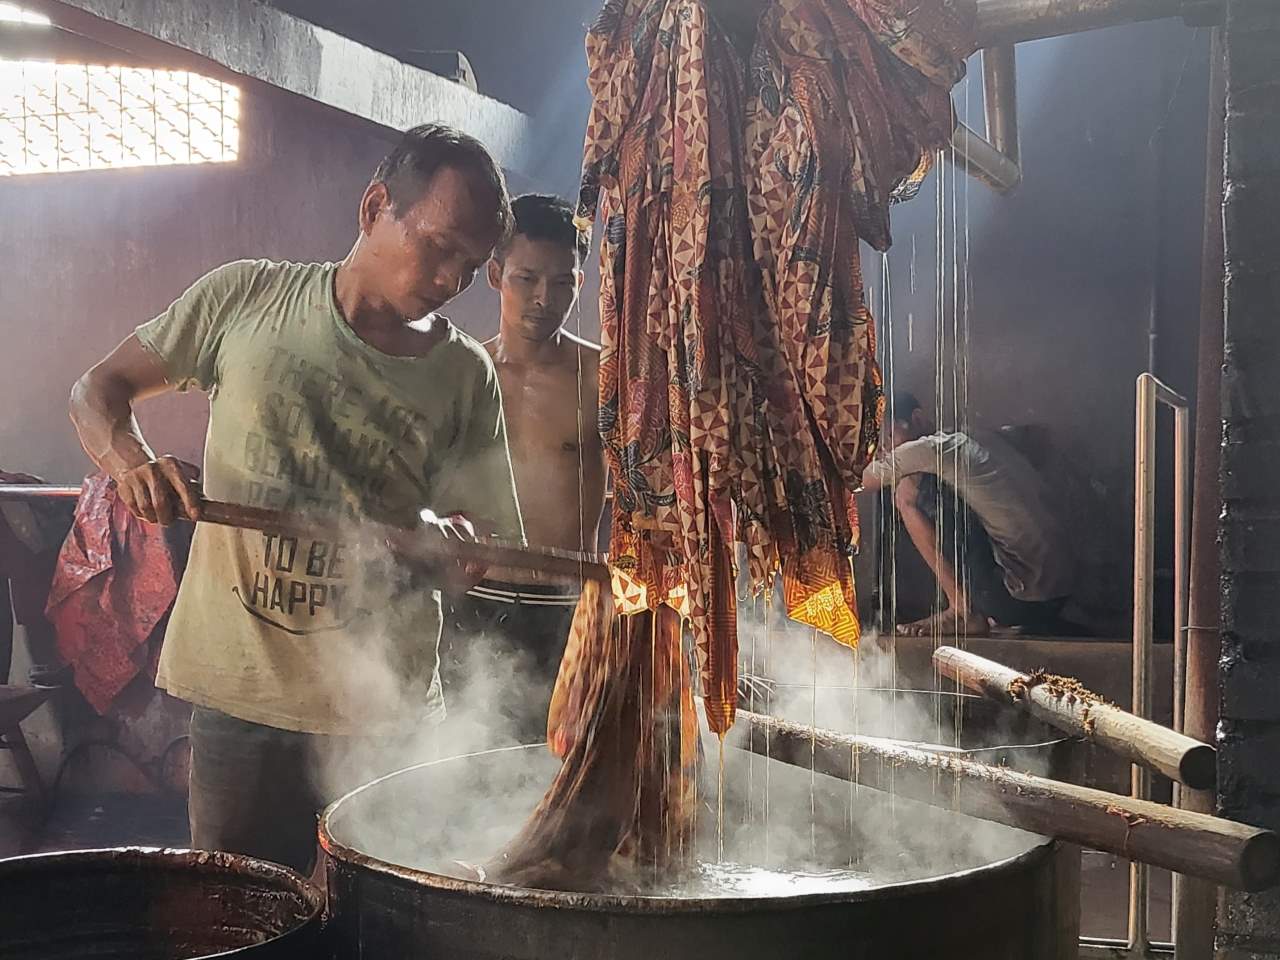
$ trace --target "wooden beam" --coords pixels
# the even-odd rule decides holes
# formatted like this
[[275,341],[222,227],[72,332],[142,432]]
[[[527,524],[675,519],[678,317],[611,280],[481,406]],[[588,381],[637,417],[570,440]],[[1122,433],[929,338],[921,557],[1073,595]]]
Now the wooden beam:
[[982,819],[992,821],[1246,890],[1258,891],[1280,882],[1280,835],[1257,827],[1013,771],[949,755],[816,728],[740,710],[725,743],[827,775]]

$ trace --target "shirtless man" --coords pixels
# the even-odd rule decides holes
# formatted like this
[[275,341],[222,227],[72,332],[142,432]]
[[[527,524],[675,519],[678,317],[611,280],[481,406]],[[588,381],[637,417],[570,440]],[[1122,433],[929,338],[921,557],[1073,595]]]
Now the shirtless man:
[[963,432],[938,433],[914,396],[904,392],[894,396],[887,456],[870,464],[862,477],[864,490],[893,489],[894,506],[912,542],[933,573],[948,602],[948,609],[924,620],[900,626],[899,633],[921,635],[954,631],[984,637],[992,624],[1044,632],[1058,632],[1061,622],[1058,615],[1072,587],[1073,561],[1064,528],[1052,510],[1044,483],[1029,462],[998,436],[975,438]]
[[[572,206],[560,198],[527,194],[513,201],[514,230],[489,263],[487,277],[501,298],[500,333],[483,345],[495,363],[502,395],[516,486],[529,545],[585,552],[594,551],[605,497],[606,466],[597,428],[599,348],[564,329],[577,302],[589,240],[574,226]],[[454,644],[445,661],[445,679],[496,676],[513,669],[529,684],[526,693],[495,706],[510,727],[506,732],[527,743],[544,739],[547,708],[577,601],[577,591],[560,584],[540,582],[526,570],[495,569],[453,609]],[[492,658],[490,665],[465,662],[477,656]]]

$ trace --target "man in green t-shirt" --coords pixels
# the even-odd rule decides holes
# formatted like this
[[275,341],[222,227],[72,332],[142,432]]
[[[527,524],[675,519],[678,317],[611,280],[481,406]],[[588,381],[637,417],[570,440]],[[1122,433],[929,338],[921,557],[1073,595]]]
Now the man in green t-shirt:
[[394,760],[377,747],[409,737],[443,717],[438,655],[441,570],[424,579],[358,537],[358,519],[410,526],[428,509],[423,535],[523,538],[495,370],[483,348],[436,312],[468,286],[510,228],[511,212],[502,173],[480,142],[445,127],[429,125],[409,130],[378,168],[359,205],[359,236],[341,264],[240,261],[213,270],[82,377],[72,392],[71,412],[83,445],[136,516],[161,523],[199,516],[199,492],[171,457],[157,457],[139,432],[132,405],[164,391],[199,388],[212,399],[202,483],[209,498],[351,520],[351,536],[312,541],[198,523],[188,567],[166,632],[157,685],[193,704],[190,812],[193,846],[253,854],[307,871],[315,858],[315,812],[356,780],[382,772]]

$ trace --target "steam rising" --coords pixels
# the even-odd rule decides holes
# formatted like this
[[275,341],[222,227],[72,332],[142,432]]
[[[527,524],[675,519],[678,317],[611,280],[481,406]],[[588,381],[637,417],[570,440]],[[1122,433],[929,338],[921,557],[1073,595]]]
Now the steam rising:
[[[657,878],[642,891],[652,895],[755,896],[848,891],[971,868],[1019,854],[1038,842],[1032,836],[732,749],[724,751],[723,799],[719,794],[721,748],[716,738],[704,733],[697,861],[677,888]],[[385,861],[438,874],[468,876],[459,863],[483,863],[516,833],[554,777],[560,763],[541,745],[519,749],[503,705],[546,694],[521,656],[498,650],[480,638],[463,638],[462,655],[446,693],[448,719],[407,738],[357,743],[324,757],[319,774],[333,797],[377,775],[432,759],[442,760],[384,780],[340,804],[330,824],[335,839]],[[799,626],[754,623],[742,617],[744,670],[769,681],[743,693],[742,707],[840,731],[943,745],[974,745],[969,721],[948,692],[903,693],[892,689],[895,673],[892,651],[868,636],[857,653]],[[365,688],[387,697],[397,688],[393,664],[367,658],[355,670]],[[986,744],[1004,742],[1020,733],[1010,726],[986,731]],[[382,621],[386,630],[395,626],[393,614]]]

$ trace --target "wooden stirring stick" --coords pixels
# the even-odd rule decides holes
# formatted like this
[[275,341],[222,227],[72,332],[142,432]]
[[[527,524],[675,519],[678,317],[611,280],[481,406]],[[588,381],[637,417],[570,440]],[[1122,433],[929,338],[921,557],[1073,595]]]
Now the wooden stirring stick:
[[340,523],[328,517],[234,504],[215,500],[202,500],[200,520],[204,522],[272,533],[310,537],[349,537],[354,526],[363,537],[381,539],[398,555],[413,562],[432,563],[451,561],[520,569],[552,579],[576,582],[584,580],[610,581],[606,556],[598,554],[582,554],[556,549],[532,548],[497,540],[473,542],[442,539],[429,532],[363,520]]

